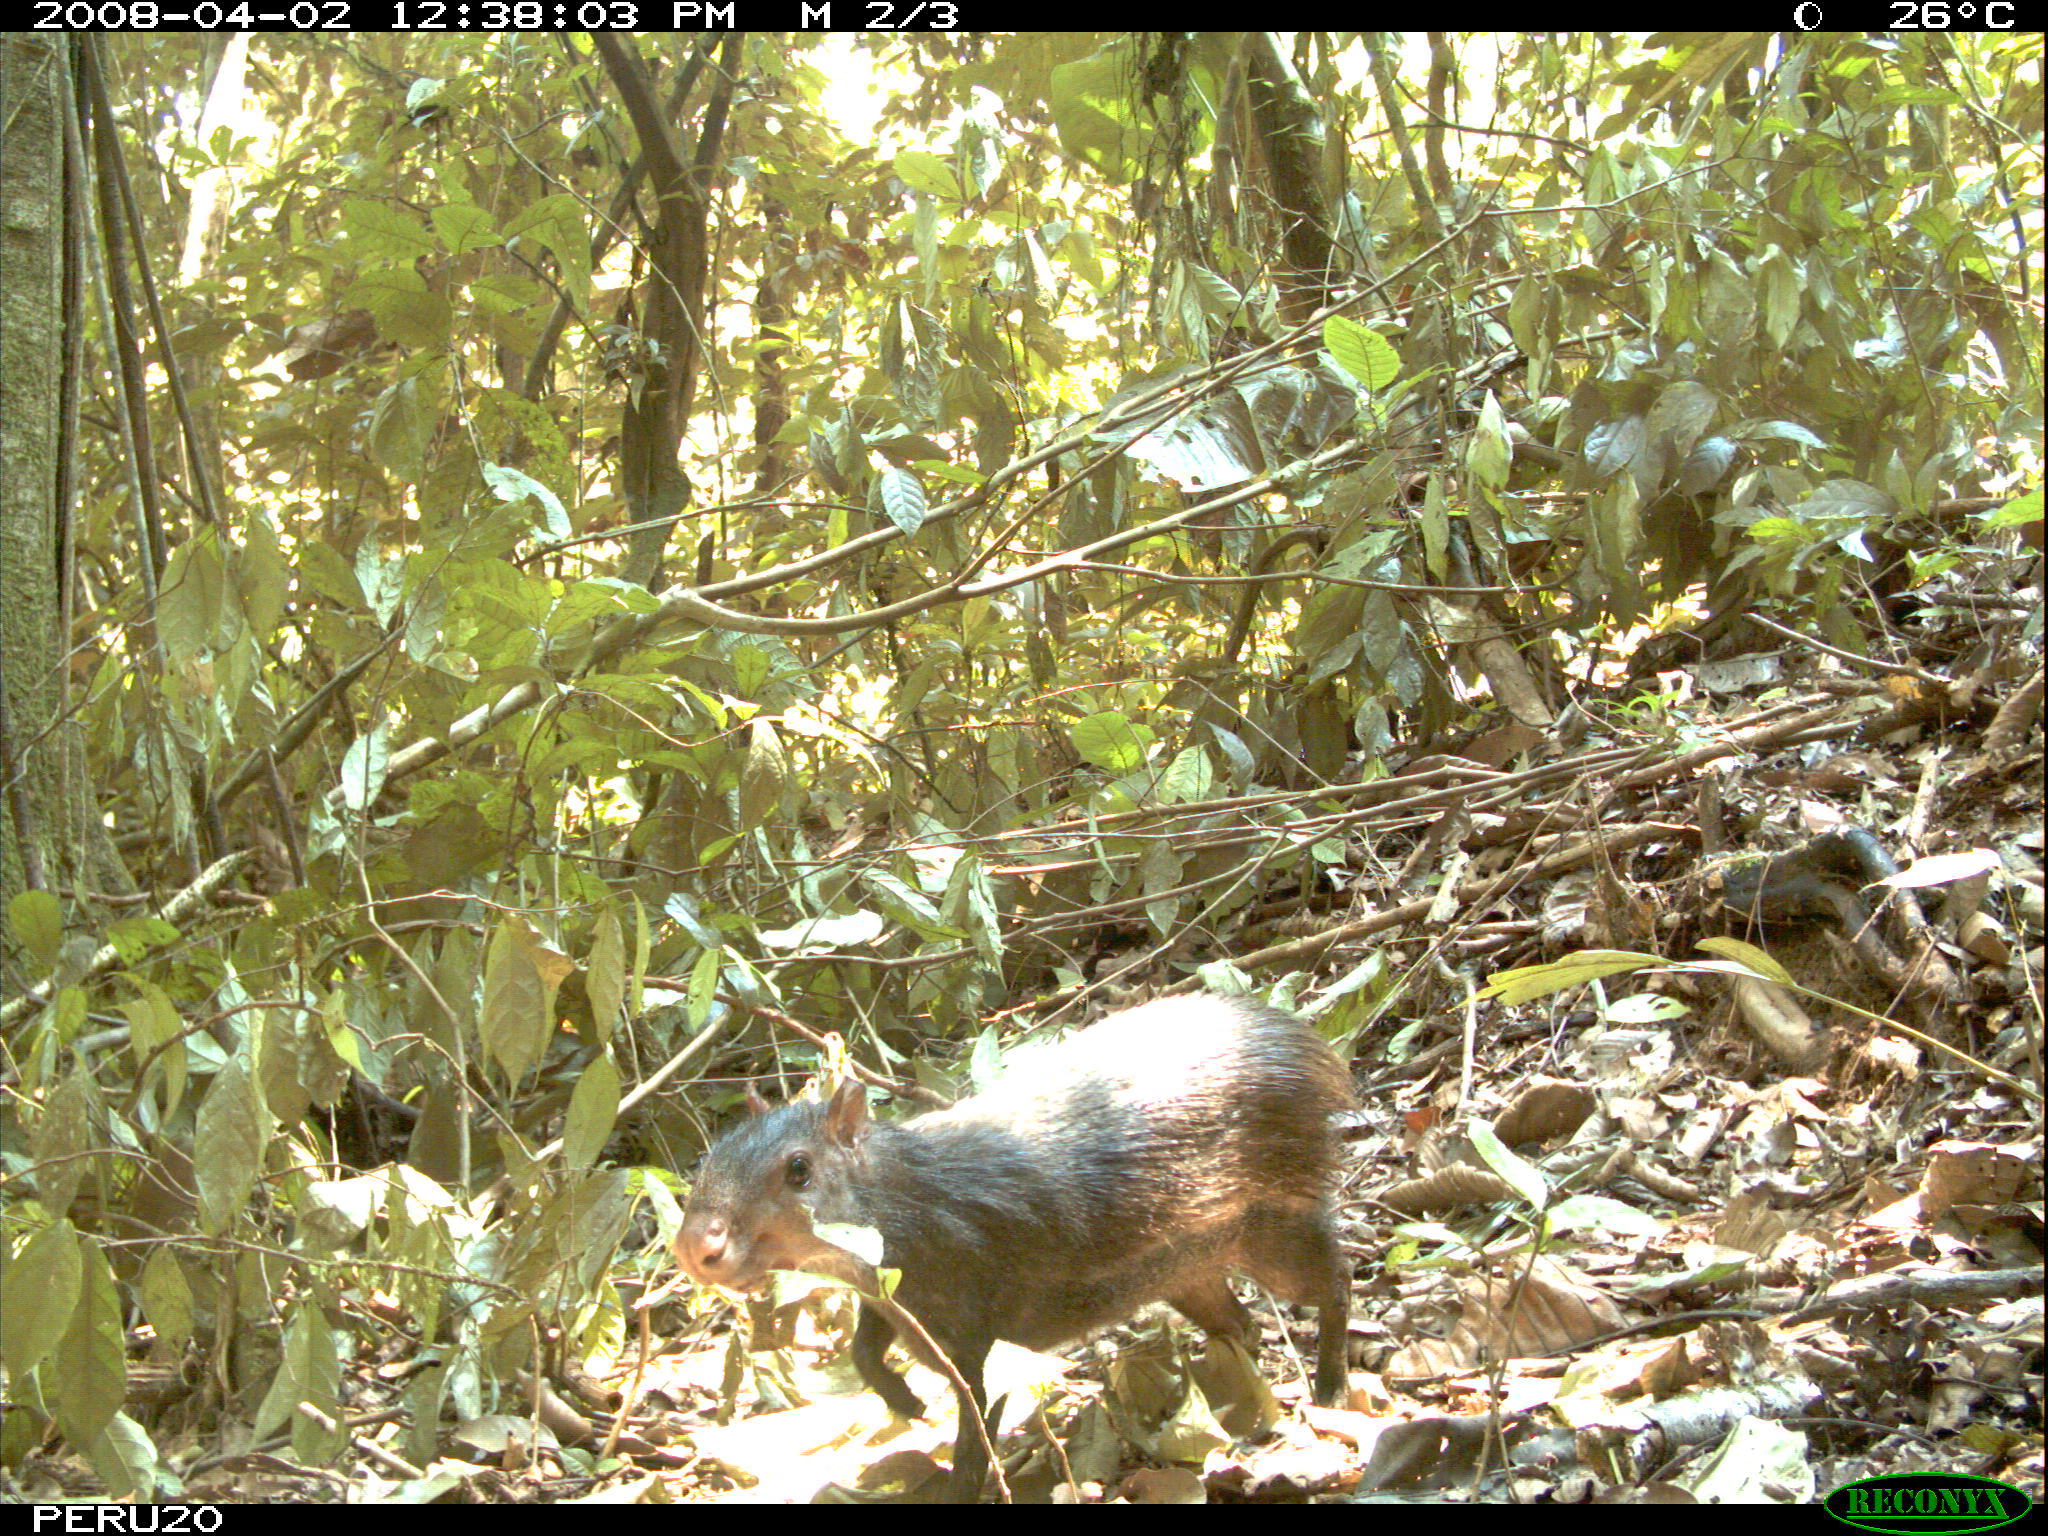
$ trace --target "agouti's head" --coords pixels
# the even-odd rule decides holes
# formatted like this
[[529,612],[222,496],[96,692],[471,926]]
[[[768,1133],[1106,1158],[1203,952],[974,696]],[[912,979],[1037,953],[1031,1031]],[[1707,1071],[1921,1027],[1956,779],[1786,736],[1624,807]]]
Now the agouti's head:
[[697,1281],[743,1291],[759,1289],[773,1269],[839,1272],[844,1252],[815,1234],[815,1223],[850,1220],[847,1183],[859,1176],[860,1150],[868,1125],[866,1097],[857,1083],[847,1079],[827,1102],[795,1101],[772,1109],[749,1090],[750,1116],[713,1144],[697,1177],[673,1249],[679,1264]]

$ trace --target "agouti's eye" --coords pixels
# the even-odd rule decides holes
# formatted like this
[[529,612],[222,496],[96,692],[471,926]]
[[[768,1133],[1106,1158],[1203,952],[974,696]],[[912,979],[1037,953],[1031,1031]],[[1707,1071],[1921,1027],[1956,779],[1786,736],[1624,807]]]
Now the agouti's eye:
[[786,1165],[785,1174],[786,1182],[791,1189],[800,1191],[808,1188],[812,1178],[812,1164],[807,1154],[799,1152],[791,1155]]

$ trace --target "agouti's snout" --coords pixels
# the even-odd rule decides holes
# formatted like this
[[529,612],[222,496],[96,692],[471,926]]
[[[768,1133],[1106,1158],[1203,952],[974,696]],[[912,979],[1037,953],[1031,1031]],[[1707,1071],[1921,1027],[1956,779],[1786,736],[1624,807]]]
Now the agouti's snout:
[[675,1256],[686,1272],[702,1284],[725,1284],[724,1274],[729,1267],[730,1224],[722,1217],[711,1217],[694,1230],[686,1224],[677,1237],[674,1247]]

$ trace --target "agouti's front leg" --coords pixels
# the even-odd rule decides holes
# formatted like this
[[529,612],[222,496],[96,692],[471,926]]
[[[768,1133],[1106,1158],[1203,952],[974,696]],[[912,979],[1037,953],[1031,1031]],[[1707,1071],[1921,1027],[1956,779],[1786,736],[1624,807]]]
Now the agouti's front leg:
[[894,1325],[874,1308],[863,1303],[851,1347],[852,1358],[860,1377],[898,1415],[905,1418],[923,1418],[924,1405],[899,1374],[888,1366],[885,1359],[887,1348],[896,1335]]

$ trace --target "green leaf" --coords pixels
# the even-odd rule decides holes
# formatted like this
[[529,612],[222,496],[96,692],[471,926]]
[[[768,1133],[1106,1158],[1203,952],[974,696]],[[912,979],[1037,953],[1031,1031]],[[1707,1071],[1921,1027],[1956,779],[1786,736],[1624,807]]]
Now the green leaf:
[[1731,937],[1717,936],[1701,940],[1697,946],[1700,950],[1721,956],[1753,971],[1765,979],[1788,985],[1796,985],[1788,972],[1765,951],[1753,945]]
[[507,244],[525,240],[544,246],[556,256],[565,290],[580,310],[587,300],[591,271],[591,243],[582,206],[575,196],[563,193],[541,198],[507,223],[503,233]]
[[266,516],[253,512],[247,519],[232,573],[241,601],[244,618],[251,634],[261,643],[273,636],[282,617],[290,586],[291,572],[284,559],[277,532]]
[[416,381],[408,377],[387,388],[373,408],[365,443],[378,463],[399,480],[412,484],[419,480],[434,423],[420,401]]
[[950,926],[969,935],[984,961],[993,967],[999,960],[1002,952],[1000,916],[986,869],[979,859],[964,854],[953,865],[940,909],[943,920]]
[[118,1293],[114,1277],[99,1243],[88,1237],[80,1238],[80,1284],[77,1303],[70,1311],[69,1324],[52,1357],[50,1369],[43,1373],[51,1409],[67,1441],[74,1447],[89,1447],[116,1415],[126,1394],[125,1339]]
[[696,898],[688,891],[671,892],[662,909],[665,915],[678,924],[693,941],[707,950],[716,951],[723,949],[725,941],[719,930],[699,915]]
[[107,925],[106,940],[116,949],[125,964],[132,966],[138,963],[153,950],[184,942],[184,936],[177,927],[157,916],[122,919]]
[[1368,394],[1379,392],[1393,384],[1400,375],[1401,361],[1398,351],[1384,338],[1356,320],[1340,315],[1325,320],[1323,332],[1324,345],[1338,365]]
[[956,203],[964,200],[961,185],[951,165],[936,155],[921,151],[905,150],[894,156],[891,168],[896,177],[912,190],[926,193],[941,200]]
[[502,504],[513,507],[530,498],[538,507],[540,514],[534,525],[553,539],[567,539],[573,532],[567,512],[559,498],[548,486],[519,470],[499,464],[487,463],[481,467],[482,478]]
[[[308,1300],[296,1306],[285,1334],[281,1364],[255,1416],[254,1434],[263,1437],[287,1424],[295,1457],[311,1465],[324,1466],[335,1460],[346,1446],[348,1433],[339,1402],[340,1363],[336,1339],[320,1306]],[[297,1411],[302,1403],[319,1410],[328,1423],[321,1423]]]
[[379,335],[393,344],[424,353],[447,347],[454,315],[446,297],[428,287],[424,277],[409,266],[380,268],[368,271],[345,291],[343,303],[370,312]]
[[347,611],[364,608],[365,600],[350,563],[330,545],[315,542],[300,550],[296,569],[301,585]]
[[884,511],[900,531],[907,536],[915,535],[923,524],[927,515],[927,502],[922,484],[914,474],[899,468],[889,468],[879,476],[879,490]]
[[1590,950],[1534,966],[1513,968],[1495,973],[1488,985],[1480,990],[1479,996],[1497,998],[1506,1004],[1513,1005],[1616,975],[1663,967],[1667,963],[1662,956],[1626,951]]
[[1645,424],[1646,434],[1662,449],[1666,465],[1681,463],[1712,421],[1719,405],[1719,397],[1712,389],[1695,381],[1678,381],[1665,389],[1649,412]]
[[1185,280],[1205,318],[1221,323],[1242,322],[1247,319],[1244,297],[1228,281],[1210,270],[1190,263],[1185,266]]
[[388,752],[386,728],[380,724],[353,742],[344,754],[339,784],[343,802],[351,811],[362,814],[373,804],[383,787]]
[[818,916],[789,927],[758,930],[757,939],[768,948],[793,952],[842,950],[872,943],[886,931],[886,923],[878,913],[864,909],[848,914]]
[[549,1033],[548,1005],[551,992],[543,977],[537,937],[522,917],[510,913],[500,920],[492,935],[485,962],[482,1005],[477,1024],[484,1045],[508,1082],[519,1083],[540,1057]]
[[1512,460],[1512,443],[1508,432],[1505,414],[1493,392],[1489,390],[1485,395],[1478,422],[1467,440],[1465,458],[1467,473],[1477,488],[1486,491],[1498,490],[1505,486]]
[[218,557],[218,544],[212,530],[205,529],[174,551],[162,579],[157,610],[159,632],[170,658],[181,662],[211,650],[217,620],[228,593],[226,574]]
[[20,1383],[54,1350],[69,1328],[82,1286],[82,1259],[79,1236],[68,1221],[59,1221],[33,1233],[9,1259],[0,1278],[0,1353],[12,1381]]
[[1986,515],[1984,520],[1987,527],[2000,528],[2043,522],[2043,492],[2037,489],[2010,501]]
[[1148,899],[1145,906],[1147,919],[1162,938],[1174,932],[1181,906],[1181,898],[1164,894],[1180,886],[1184,879],[1184,863],[1167,838],[1152,838],[1146,842],[1139,859],[1138,870],[1141,886]]
[[436,233],[450,254],[459,254],[496,245],[499,239],[488,212],[472,202],[449,202],[432,209],[431,217]]
[[748,753],[741,775],[739,809],[742,828],[750,829],[762,825],[779,807],[788,779],[789,771],[786,755],[777,732],[768,720],[758,718],[751,723]]
[[104,1123],[105,1112],[99,1088],[89,1071],[75,1070],[67,1074],[45,1101],[41,1115],[34,1123],[29,1145],[36,1166],[35,1187],[47,1211],[56,1218],[67,1213],[86,1175],[86,1156],[100,1143],[95,1133],[95,1123]]
[[447,82],[440,77],[422,76],[412,81],[407,90],[405,99],[407,116],[417,120],[423,109],[435,105],[447,105],[442,95]]
[[62,944],[63,930],[61,903],[53,893],[41,890],[25,890],[16,894],[9,903],[9,921],[14,936],[29,952],[37,964],[47,969],[55,967]]
[[199,1215],[203,1231],[216,1236],[226,1232],[244,1209],[260,1172],[270,1128],[269,1119],[243,1057],[236,1055],[225,1064],[199,1106],[195,1135],[194,1164],[199,1196]]
[[692,969],[687,990],[687,1012],[692,1028],[700,1028],[709,1020],[721,972],[722,951],[715,949],[705,949],[699,955]]
[[404,593],[404,567],[402,561],[380,553],[375,541],[366,540],[358,549],[355,565],[355,573],[366,602],[381,625],[389,621]]
[[176,1256],[168,1246],[158,1246],[143,1267],[138,1291],[143,1313],[160,1342],[174,1348],[186,1342],[193,1336],[195,1325],[195,1307],[192,1289]]
[[772,673],[772,664],[768,653],[763,647],[750,641],[742,641],[735,646],[731,654],[733,691],[745,699],[758,700]]
[[545,290],[531,278],[512,272],[495,272],[480,277],[468,285],[470,302],[478,313],[489,316],[511,315],[540,303]]
[[167,1116],[182,1100],[186,1079],[186,1054],[178,1038],[184,1025],[168,995],[152,982],[135,980],[140,996],[120,1002],[120,1010],[130,1023],[130,1050],[138,1068],[154,1059],[164,1079],[159,1112]]
[[342,204],[342,224],[357,260],[366,264],[381,262],[397,267],[435,253],[435,242],[416,214],[394,202],[351,199]]
[[1155,737],[1149,727],[1132,722],[1119,712],[1105,711],[1091,715],[1076,723],[1069,733],[1075,747],[1086,761],[1111,773],[1121,774],[1134,771],[1143,764],[1147,749]]
[[1667,1223],[1630,1205],[1606,1196],[1580,1194],[1561,1200],[1546,1213],[1547,1223],[1552,1231],[1592,1230],[1630,1235],[1655,1235],[1665,1230]]
[[600,1051],[583,1070],[571,1095],[563,1137],[563,1158],[570,1168],[588,1168],[595,1164],[610,1138],[616,1120],[620,1098],[620,1078],[616,1067],[607,1053]]
[[1490,1122],[1475,1118],[1468,1125],[1468,1135],[1475,1149],[1486,1166],[1513,1186],[1520,1197],[1535,1210],[1542,1211],[1548,1199],[1549,1187],[1541,1172],[1534,1166],[1510,1151],[1499,1139]]
[[915,931],[923,938],[963,937],[959,934],[949,934],[942,923],[936,905],[918,889],[887,871],[871,870],[860,873],[860,882],[875,898],[876,904],[886,916]]
[[156,1490],[160,1463],[156,1448],[145,1430],[126,1414],[116,1412],[90,1448],[90,1459],[95,1471],[106,1485],[108,1493],[117,1499],[138,1501]]
[[586,991],[589,999],[595,1035],[599,1042],[606,1041],[621,1017],[625,1001],[626,981],[623,932],[616,912],[608,907],[599,914],[594,928],[586,976]]
[[1213,793],[1214,776],[1207,753],[1197,747],[1188,747],[1178,753],[1160,777],[1157,788],[1157,798],[1165,803],[1176,804],[1204,801]]

